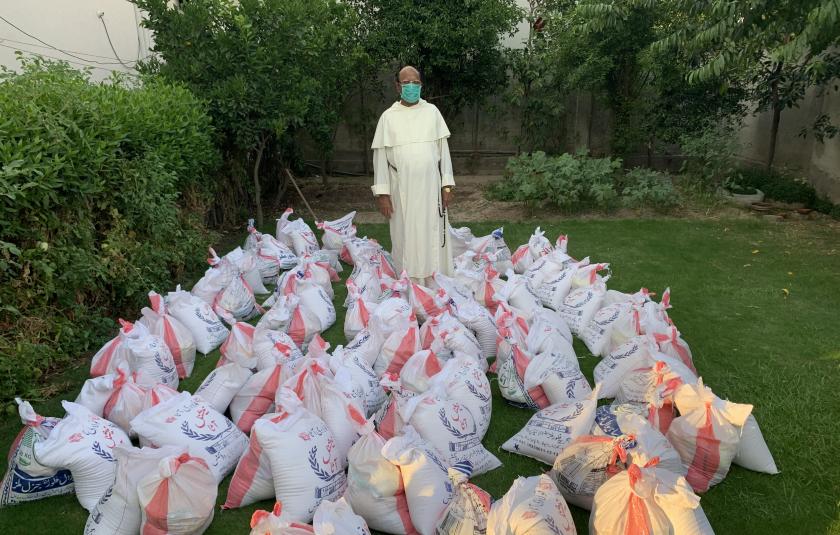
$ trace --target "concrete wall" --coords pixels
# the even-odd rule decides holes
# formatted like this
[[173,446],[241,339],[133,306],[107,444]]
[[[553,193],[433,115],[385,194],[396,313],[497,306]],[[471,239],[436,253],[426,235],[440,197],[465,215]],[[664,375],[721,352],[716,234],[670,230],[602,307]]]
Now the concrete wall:
[[[785,167],[807,178],[819,192],[830,197],[836,202],[840,202],[840,138],[830,139],[820,142],[811,135],[803,137],[799,135],[801,130],[810,126],[816,118],[823,114],[830,114],[835,124],[840,123],[840,93],[829,88],[828,92],[815,89],[810,90],[798,108],[784,110],[781,115],[774,165],[778,167]],[[741,155],[744,161],[758,165],[764,165],[768,153],[770,128],[772,123],[772,113],[763,113],[759,115],[747,117],[740,131]]]
[[[2,0],[0,14],[10,22],[0,21],[0,65],[16,70],[19,64],[15,56],[15,50],[21,50],[26,56],[39,55],[68,61],[77,68],[92,67],[92,78],[97,81],[107,78],[113,71],[134,72],[133,67],[137,60],[147,57],[152,41],[150,32],[139,27],[141,15],[134,5],[125,0]],[[98,16],[101,11],[119,61],[109,45],[104,27]],[[16,29],[9,22],[20,28]]]

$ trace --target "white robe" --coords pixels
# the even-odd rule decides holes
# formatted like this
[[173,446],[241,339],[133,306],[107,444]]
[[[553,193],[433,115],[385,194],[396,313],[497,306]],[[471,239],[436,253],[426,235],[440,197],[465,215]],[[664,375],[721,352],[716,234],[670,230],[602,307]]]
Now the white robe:
[[438,109],[433,105],[421,99],[419,103],[409,107],[397,102],[383,113],[379,121],[372,146],[374,153],[374,183],[372,190],[374,195],[390,195],[394,211],[390,221],[393,259],[398,271],[405,270],[410,278],[426,279],[436,272],[453,275],[452,243],[447,235],[448,217],[445,213],[441,216],[441,187],[455,185],[447,140],[450,133]]

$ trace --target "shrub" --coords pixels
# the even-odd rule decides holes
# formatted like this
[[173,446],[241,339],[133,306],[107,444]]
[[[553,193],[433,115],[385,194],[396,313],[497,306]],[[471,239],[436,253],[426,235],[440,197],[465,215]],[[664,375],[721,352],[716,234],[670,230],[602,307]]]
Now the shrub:
[[523,201],[530,204],[539,205],[549,204],[566,209],[577,209],[591,207],[607,208],[612,206],[617,194],[614,188],[615,179],[621,167],[621,160],[608,158],[592,158],[583,153],[575,155],[565,154],[551,158],[542,151],[529,154],[524,154],[510,159],[507,166],[505,179],[492,186],[489,192],[492,197],[502,200]]
[[620,205],[636,208],[643,207],[668,208],[676,204],[677,196],[669,177],[656,171],[637,168],[624,174],[621,170],[621,160],[610,158],[592,158],[585,153],[565,154],[551,158],[541,151],[511,158],[508,163],[505,179],[491,186],[488,192],[490,197],[501,200],[520,201],[539,206],[551,205],[565,209],[577,209],[594,208],[608,210]]
[[24,63],[22,73],[0,72],[0,269],[0,390],[5,399],[17,394],[33,395],[35,380],[49,368],[97,347],[116,313],[132,310],[132,318],[150,289],[165,290],[191,266],[198,266],[208,237],[201,214],[192,214],[180,206],[189,204],[180,192],[187,189],[201,196],[210,193],[208,177],[218,159],[212,140],[213,133],[203,103],[183,88],[150,79],[136,88],[117,78],[105,84],[90,84],[86,75],[61,64],[47,64],[38,61]]
[[644,168],[635,168],[625,173],[621,194],[622,204],[627,207],[633,208],[650,207],[658,210],[671,208],[678,203],[679,198],[670,178],[666,173]]
[[732,178],[732,184],[747,188],[755,188],[764,192],[767,198],[781,202],[802,203],[812,208],[817,198],[817,191],[806,180],[795,178],[787,173],[776,171],[768,172],[764,169],[755,167],[745,167],[738,170]]
[[723,184],[735,171],[735,160],[738,149],[738,144],[733,129],[727,126],[719,125],[705,129],[698,134],[681,136],[680,143],[682,153],[685,158],[681,170],[702,189],[709,189],[713,190]]

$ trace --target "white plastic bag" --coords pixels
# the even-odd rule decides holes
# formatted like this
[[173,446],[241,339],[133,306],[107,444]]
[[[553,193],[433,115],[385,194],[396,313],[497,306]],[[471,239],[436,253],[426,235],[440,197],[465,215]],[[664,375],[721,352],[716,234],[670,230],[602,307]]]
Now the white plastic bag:
[[336,501],[323,500],[314,514],[313,523],[314,530],[316,535],[370,535],[370,532],[364,519],[356,514],[344,498],[341,498]]
[[395,331],[386,339],[381,347],[380,353],[373,365],[374,372],[379,376],[386,374],[398,374],[407,360],[421,349],[419,328],[415,325],[410,324],[404,329]]
[[518,477],[506,494],[492,505],[488,519],[487,535],[577,535],[575,524],[567,504],[553,482],[546,474],[530,477]]
[[538,460],[547,464],[552,465],[560,452],[577,437],[588,433],[594,421],[599,387],[597,385],[588,399],[570,403],[562,403],[550,406],[537,412],[522,429],[502,445],[502,449]]
[[159,461],[157,469],[151,472],[138,483],[137,492],[142,514],[141,532],[145,535],[199,535],[205,531],[213,519],[218,489],[214,476],[203,458],[184,453],[178,456],[170,456]]
[[300,364],[304,356],[300,349],[291,337],[287,333],[277,330],[271,330],[258,326],[254,332],[253,343],[253,353],[256,360],[256,369],[261,371],[267,368],[272,368],[278,364],[283,365],[288,370],[288,375],[292,375]]
[[542,353],[531,359],[525,371],[523,382],[525,390],[531,392],[537,387],[541,388],[550,404],[574,401],[584,399],[590,395],[592,390],[586,378],[581,371],[576,360],[571,360],[563,354],[551,353]]
[[276,501],[273,511],[258,510],[253,513],[250,524],[251,530],[250,535],[311,535],[315,533],[313,527],[302,523],[288,521],[287,515],[283,515],[282,504]]
[[777,474],[779,473],[774,460],[764,439],[755,417],[751,413],[741,429],[741,437],[736,455],[733,460],[734,463],[745,468],[758,472],[770,474]]
[[439,520],[436,533],[444,535],[465,535],[484,534],[487,530],[487,518],[490,511],[492,499],[488,493],[476,486],[467,482],[473,470],[469,462],[465,461],[449,467],[448,473],[454,490],[453,498]]
[[675,403],[681,415],[672,422],[668,432],[668,438],[680,455],[687,470],[686,479],[696,492],[705,492],[710,487],[722,481],[728,472],[731,463],[738,451],[741,435],[740,428],[744,426],[752,410],[752,405],[738,404],[723,400],[714,395],[710,389],[700,379],[696,385],[684,384],[675,393]]
[[264,311],[256,302],[253,292],[241,274],[237,273],[226,287],[217,294],[212,304],[213,308],[217,315],[223,319],[231,326],[238,321],[246,321],[264,312]]
[[572,333],[579,336],[590,322],[601,307],[606,291],[606,286],[602,281],[597,281],[590,286],[585,286],[572,290],[566,297],[561,305],[557,309],[570,329]]
[[519,247],[512,255],[511,259],[514,271],[518,274],[522,274],[538,258],[551,252],[552,247],[549,241],[544,235],[544,231],[537,227],[534,233],[529,239],[528,243]]
[[518,309],[523,312],[527,320],[531,319],[538,309],[542,308],[542,304],[539,297],[534,294],[526,279],[523,276],[515,274],[512,270],[506,273],[507,280],[500,290],[495,294],[494,299],[498,301],[503,301]]
[[119,365],[128,361],[128,351],[123,344],[125,333],[133,328],[133,324],[120,319],[121,328],[117,336],[108,342],[92,357],[90,373],[91,377],[97,377],[114,373]]
[[578,437],[559,453],[549,474],[557,485],[567,502],[590,511],[595,493],[608,479],[626,468],[629,449],[635,446],[635,437],[627,435],[612,437],[588,435],[583,435]]
[[143,308],[141,311],[143,318],[140,322],[145,324],[153,335],[161,336],[172,354],[180,378],[186,378],[191,375],[195,362],[196,344],[191,331],[173,316],[168,313],[162,296],[152,291],[149,295],[152,308]]
[[315,235],[311,228],[301,218],[293,221],[289,221],[281,227],[279,219],[278,221],[277,238],[292,248],[296,255],[301,256],[305,254],[310,254],[320,249]]
[[132,420],[131,427],[142,439],[155,446],[172,445],[187,447],[191,455],[205,459],[217,482],[221,481],[234,467],[247,446],[248,439],[234,424],[199,397],[195,398],[188,392],[181,392],[179,395],[142,412]]
[[74,488],[72,475],[69,470],[43,466],[35,457],[34,449],[37,444],[47,439],[55,426],[59,423],[59,419],[37,415],[29,403],[16,398],[19,414],[24,426],[13,442],[9,450],[7,471],[0,484],[0,508],[7,506],[59,495],[72,493]]
[[179,321],[192,333],[197,351],[207,355],[221,345],[228,336],[228,330],[208,303],[188,292],[180,290],[180,285],[175,292],[171,292],[166,296],[167,312]]
[[245,322],[235,322],[231,327],[230,333],[225,341],[220,348],[221,357],[217,363],[217,367],[230,363],[235,363],[246,368],[253,369],[257,367],[257,360],[254,354],[254,343],[255,327]]
[[[633,437],[633,442],[627,444],[626,451],[630,462],[643,466],[655,458],[659,459],[657,466],[679,475],[684,476],[686,472],[679,455],[665,436],[656,429],[642,416],[627,410],[623,410],[620,405],[599,407],[596,416],[596,423],[593,427],[592,434],[612,437],[629,436]],[[612,421],[611,425],[604,425],[606,421]]]
[[141,531],[142,516],[138,494],[138,483],[150,473],[157,470],[160,461],[166,458],[179,456],[185,452],[184,448],[168,446],[157,449],[153,448],[136,448],[129,446],[121,446],[114,449],[117,466],[114,481],[90,513],[83,532],[87,535],[135,535]]
[[374,430],[373,422],[364,420],[359,414],[353,415],[351,410],[351,417],[356,424],[361,438],[349,449],[348,456],[347,489],[344,496],[355,512],[363,517],[370,528],[383,532],[402,535],[414,532],[410,516],[400,469],[385,458],[382,452],[387,440]]
[[595,366],[593,373],[594,381],[602,385],[601,398],[614,398],[617,394],[622,381],[625,375],[635,369],[645,367],[646,364],[650,363],[655,351],[651,338],[647,336],[640,336],[632,339],[613,350]]
[[151,334],[143,324],[136,323],[131,330],[125,330],[122,344],[128,355],[128,363],[132,372],[137,372],[137,382],[147,387],[162,383],[177,389],[179,382],[178,373],[174,359],[162,337]]
[[447,464],[451,465],[466,460],[472,464],[474,474],[479,475],[501,466],[501,462],[482,446],[483,435],[479,426],[479,418],[472,414],[469,408],[450,396],[445,384],[433,381],[428,391],[399,404],[398,409],[403,420],[414,428],[417,433],[446,456]]
[[116,460],[113,455],[114,448],[121,445],[130,445],[129,437],[116,425],[91,413],[87,408],[64,400],[62,404],[67,414],[52,430],[46,438],[36,443],[34,447],[35,457],[42,466],[69,470],[73,477],[76,496],[82,506],[90,511],[113,481],[116,468]]
[[384,389],[379,383],[379,379],[366,361],[356,354],[345,351],[343,347],[339,345],[329,359],[329,365],[332,372],[336,375],[341,368],[347,370],[354,385],[362,390],[364,397],[364,407],[366,416],[369,417],[382,407],[387,397]]
[[220,413],[225,414],[234,396],[238,393],[253,374],[250,369],[243,367],[236,363],[229,363],[212,370],[195,391],[194,396],[199,397]]
[[323,248],[333,250],[341,250],[344,244],[344,239],[356,236],[356,229],[353,224],[353,220],[356,214],[355,210],[335,220],[318,222],[316,226],[324,232],[322,239]]
[[258,420],[252,430],[252,440],[257,440],[268,457],[277,500],[282,502],[292,521],[309,522],[318,506],[323,499],[335,500],[343,494],[346,484],[346,477],[342,467],[342,460],[333,454],[334,438],[324,422],[305,408],[293,392],[287,390],[279,395],[281,413]]
[[233,398],[229,406],[231,418],[238,428],[245,433],[249,433],[257,419],[266,414],[274,411],[276,393],[281,383],[282,366],[278,364],[273,367],[264,369],[249,377],[242,387]]
[[489,381],[481,367],[470,357],[463,355],[458,355],[446,362],[441,371],[430,378],[427,389],[439,383],[445,389],[449,398],[465,406],[474,418],[476,423],[478,435],[484,437],[489,428],[492,409],[492,393]]
[[136,374],[130,373],[126,368],[122,367],[117,370],[117,375],[114,381],[112,393],[104,407],[101,416],[114,423],[131,436],[130,423],[132,419],[144,409],[144,400],[146,396],[146,388],[136,383]]
[[391,439],[382,447],[382,455],[399,468],[403,479],[412,524],[420,535],[435,535],[437,523],[452,498],[453,490],[448,474],[448,464],[441,459],[433,446],[421,438],[411,426],[405,426],[403,435]]
[[621,472],[602,485],[594,496],[588,531],[593,535],[611,535],[618,532],[627,535],[669,535],[674,533],[672,525],[667,516],[656,500],[657,479],[654,470],[633,464],[625,471]]
[[367,328],[370,320],[371,311],[375,310],[377,304],[370,301],[366,301],[353,281],[348,280],[347,284],[349,304],[346,312],[344,324],[344,330],[345,338],[349,341],[353,339],[361,330]]

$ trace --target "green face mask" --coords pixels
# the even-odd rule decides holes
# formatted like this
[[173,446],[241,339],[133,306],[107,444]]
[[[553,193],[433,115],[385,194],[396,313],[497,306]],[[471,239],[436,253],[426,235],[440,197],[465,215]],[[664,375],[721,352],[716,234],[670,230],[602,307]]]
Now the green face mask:
[[401,87],[401,99],[409,104],[413,104],[419,101],[421,92],[421,84],[416,84],[411,83],[407,84],[403,84]]

